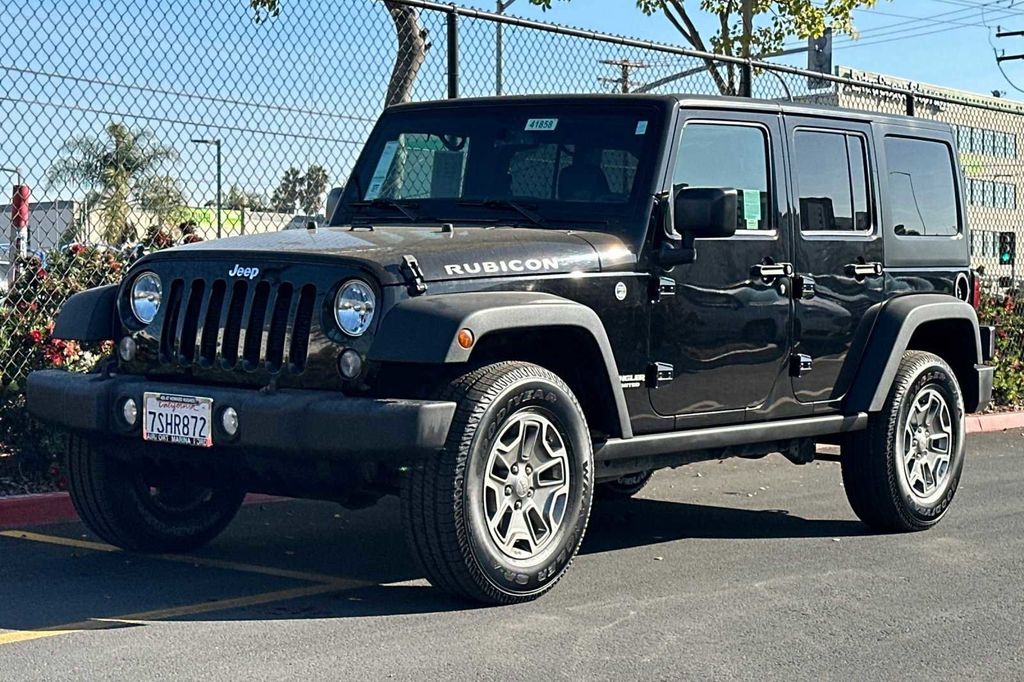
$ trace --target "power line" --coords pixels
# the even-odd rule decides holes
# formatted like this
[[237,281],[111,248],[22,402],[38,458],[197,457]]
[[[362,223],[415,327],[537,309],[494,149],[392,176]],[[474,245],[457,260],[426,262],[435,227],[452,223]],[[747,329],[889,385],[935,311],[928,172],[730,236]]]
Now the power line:
[[23,98],[14,98],[0,95],[0,101],[69,110],[122,118],[129,118],[161,123],[199,128],[207,128],[230,132],[237,132],[284,137],[309,141],[326,142],[363,146],[363,141],[350,140],[338,138],[327,138],[298,133],[294,133],[283,131],[275,131],[218,124],[200,121],[193,121],[152,116],[75,105]]
[[[856,38],[851,36],[835,40],[834,44],[845,44],[852,43],[871,44],[880,38],[897,35],[908,36],[907,30],[912,32],[909,36],[925,35],[929,33],[912,33],[916,30],[927,28],[928,24],[938,24],[949,25],[951,31],[953,28],[988,27],[984,22],[984,8],[1005,0],[990,0],[986,3],[944,12],[927,17],[918,17],[894,14],[865,9],[856,11],[889,16],[903,17],[907,21],[891,22],[877,27],[863,30]],[[1010,12],[1010,8],[999,7],[997,11],[1001,14],[996,19],[1007,18],[1018,11]],[[976,13],[982,18],[982,22],[971,22],[965,21]],[[954,20],[952,15],[962,15]],[[790,43],[795,46],[803,43]]]
[[154,94],[161,94],[254,108],[282,111],[286,112],[373,123],[376,119],[343,115],[312,109],[304,109],[269,103],[257,103],[244,100],[194,93],[190,93],[144,85],[105,80],[55,72],[42,71],[7,65],[0,65],[0,70],[28,75],[74,81],[96,85],[121,88]]

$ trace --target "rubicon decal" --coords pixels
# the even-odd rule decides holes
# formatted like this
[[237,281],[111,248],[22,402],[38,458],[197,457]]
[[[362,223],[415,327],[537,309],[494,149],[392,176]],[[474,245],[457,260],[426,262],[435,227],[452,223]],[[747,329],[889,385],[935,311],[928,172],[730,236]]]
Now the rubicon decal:
[[516,259],[455,264],[448,264],[444,266],[446,275],[465,275],[507,273],[552,271],[560,269],[559,259],[555,257],[546,257],[544,258]]

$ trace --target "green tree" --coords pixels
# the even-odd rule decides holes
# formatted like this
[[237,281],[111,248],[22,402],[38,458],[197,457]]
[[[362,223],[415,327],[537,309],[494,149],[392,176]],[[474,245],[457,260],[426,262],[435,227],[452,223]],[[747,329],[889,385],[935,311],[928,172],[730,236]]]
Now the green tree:
[[[696,50],[737,57],[747,54],[753,58],[765,58],[779,51],[787,38],[794,37],[803,39],[822,36],[828,27],[835,33],[856,36],[852,13],[858,8],[874,6],[878,0],[752,0],[753,29],[749,37],[749,47],[743,28],[743,2],[739,0],[636,0],[637,7],[646,15],[663,14],[685,42]],[[708,70],[722,94],[738,94],[737,68],[730,64],[714,64],[708,59]],[[718,29],[706,38],[699,32],[693,19],[693,9],[712,15]],[[553,0],[529,0],[534,4],[547,9],[551,7]]]
[[323,200],[328,188],[328,173],[322,166],[315,164],[308,167],[305,177],[301,200],[303,211],[306,215],[315,215],[319,213],[323,205]]
[[293,212],[300,211],[306,215],[315,215],[320,212],[329,181],[328,171],[318,163],[309,166],[304,176],[296,167],[289,167],[283,175],[281,181],[271,197],[271,206],[273,210],[280,212]]
[[285,172],[278,186],[271,197],[271,205],[274,210],[280,212],[296,212],[304,187],[304,178],[296,167],[290,167]]
[[245,190],[235,185],[231,185],[224,202],[224,208],[231,210],[252,210],[257,211],[266,210],[267,206],[265,196],[258,192]]
[[49,184],[63,183],[86,188],[90,205],[101,215],[101,237],[110,244],[122,244],[138,236],[131,214],[133,208],[157,212],[158,217],[165,216],[184,203],[177,181],[160,171],[165,163],[178,159],[177,152],[171,147],[158,143],[150,130],[134,130],[122,123],[111,122],[105,127],[103,136],[82,136],[68,139],[63,146],[62,155],[46,171]]

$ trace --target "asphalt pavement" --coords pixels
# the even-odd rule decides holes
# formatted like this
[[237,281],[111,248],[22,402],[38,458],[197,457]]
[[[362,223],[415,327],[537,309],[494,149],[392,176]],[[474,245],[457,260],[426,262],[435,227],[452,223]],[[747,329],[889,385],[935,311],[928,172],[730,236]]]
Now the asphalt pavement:
[[1020,432],[973,435],[963,482],[951,513],[937,528],[921,534],[872,535],[849,511],[835,457],[798,468],[778,456],[702,464],[658,473],[638,499],[596,505],[582,553],[569,573],[550,595],[525,606],[482,609],[448,598],[421,580],[405,547],[395,500],[355,513],[324,502],[286,501],[247,506],[224,535],[197,555],[149,557],[118,552],[96,540],[78,523],[0,532],[0,680],[169,679],[250,680],[275,679],[722,679],[1024,679],[1024,437]]

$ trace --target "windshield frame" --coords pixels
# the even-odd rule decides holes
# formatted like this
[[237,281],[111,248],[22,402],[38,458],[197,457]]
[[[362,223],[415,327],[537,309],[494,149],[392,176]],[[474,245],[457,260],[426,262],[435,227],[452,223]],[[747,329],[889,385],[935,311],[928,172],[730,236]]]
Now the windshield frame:
[[476,197],[386,199],[412,209],[419,219],[413,222],[396,207],[386,208],[381,201],[370,207],[364,196],[378,161],[395,129],[401,129],[403,119],[420,115],[458,110],[472,116],[508,117],[508,110],[515,109],[517,115],[523,115],[522,109],[543,110],[553,116],[566,116],[572,112],[601,110],[611,113],[622,111],[628,115],[643,116],[647,122],[647,131],[630,196],[622,203],[569,201],[515,196],[510,199],[543,219],[550,229],[583,229],[629,235],[638,243],[643,239],[657,189],[661,183],[667,156],[666,145],[671,132],[676,101],[668,97],[603,95],[598,96],[535,97],[448,101],[402,105],[386,110],[371,133],[356,163],[330,224],[336,226],[367,222],[416,225],[445,223],[488,226],[536,226],[519,211],[509,206],[477,205]]

